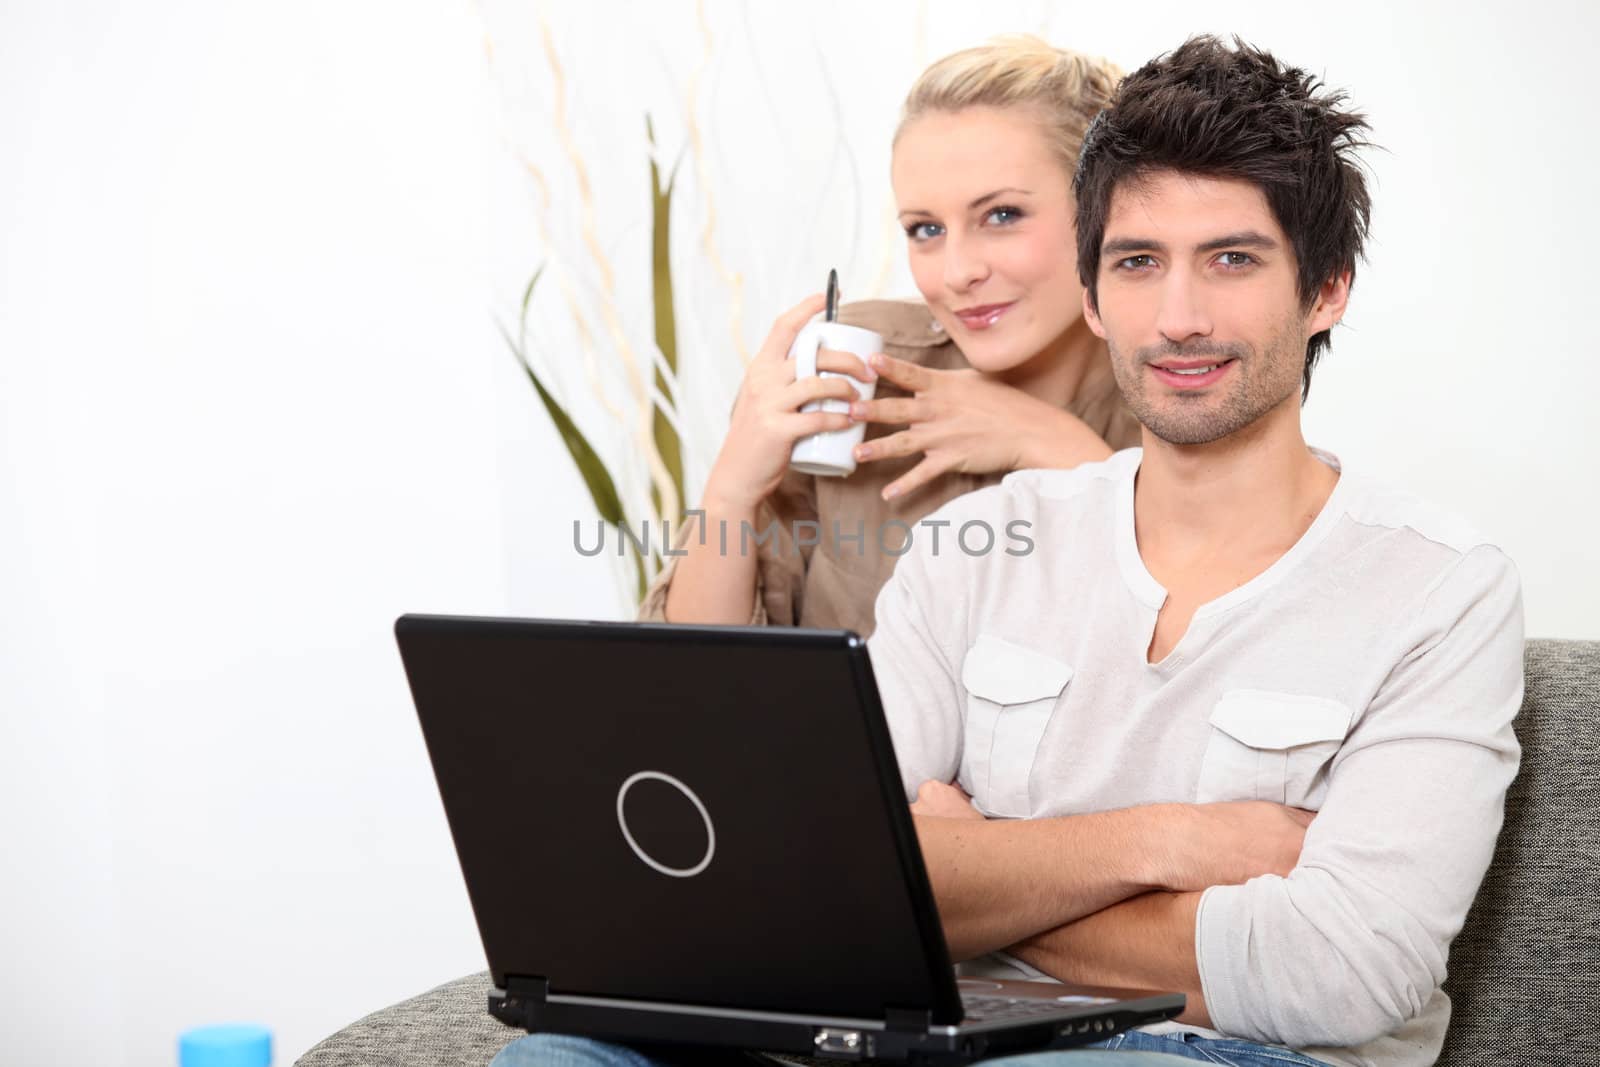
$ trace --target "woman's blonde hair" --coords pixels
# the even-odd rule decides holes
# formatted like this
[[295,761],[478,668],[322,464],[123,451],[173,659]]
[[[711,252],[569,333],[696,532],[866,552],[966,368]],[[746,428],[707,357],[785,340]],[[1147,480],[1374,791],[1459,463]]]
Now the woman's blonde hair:
[[1019,34],[993,37],[987,43],[948,55],[934,62],[919,77],[906,98],[895,142],[913,120],[929,112],[952,112],[975,106],[1034,108],[1043,121],[1048,138],[1069,176],[1074,172],[1085,131],[1094,117],[1109,101],[1124,72],[1109,61],[1054,47],[1036,36]]

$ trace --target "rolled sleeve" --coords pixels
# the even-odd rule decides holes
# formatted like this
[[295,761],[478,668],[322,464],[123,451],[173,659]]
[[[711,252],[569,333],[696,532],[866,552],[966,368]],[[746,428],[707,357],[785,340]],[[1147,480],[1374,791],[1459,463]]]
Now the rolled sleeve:
[[1399,636],[1397,663],[1357,723],[1333,763],[1326,803],[1308,830],[1298,867],[1286,877],[1264,876],[1239,886],[1214,886],[1203,894],[1196,925],[1196,949],[1204,996],[1215,1027],[1233,1036],[1294,1047],[1359,1045],[1393,1032],[1441,996],[1449,945],[1459,931],[1487,869],[1520,753],[1511,725],[1522,699],[1523,624],[1519,581],[1510,560],[1493,547],[1480,546],[1463,555],[1427,594],[1414,622]]
[[[774,493],[762,502],[757,514],[755,535],[752,539],[757,556],[757,577],[748,625],[800,626],[811,546],[798,544],[794,535],[799,522],[816,520],[814,477],[789,471]],[[717,543],[719,551],[743,551],[744,531],[729,528],[725,532],[706,528],[702,513],[691,512],[685,517],[674,540],[673,550],[647,589],[636,614],[636,621],[666,622],[666,604],[679,559],[692,542]]]
[[[678,560],[691,544],[701,536],[702,523],[690,517],[683,522],[673,544],[673,552],[669,553],[662,567],[647,589],[636,614],[636,621],[655,622],[667,622],[666,605],[672,582],[675,578]],[[770,621],[764,602],[764,565],[758,564],[757,583],[748,625],[767,625]],[[761,550],[765,555],[765,546]]]

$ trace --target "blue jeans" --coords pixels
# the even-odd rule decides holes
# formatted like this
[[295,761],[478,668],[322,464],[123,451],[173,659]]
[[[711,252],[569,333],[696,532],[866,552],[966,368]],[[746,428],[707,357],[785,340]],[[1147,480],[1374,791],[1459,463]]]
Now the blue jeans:
[[[1004,1067],[1182,1067],[1183,1062],[1196,1060],[1233,1067],[1322,1067],[1326,1065],[1288,1050],[1228,1039],[1208,1039],[1189,1034],[1154,1035],[1134,1030],[1082,1048],[1035,1052],[983,1062]],[[658,1047],[643,1050],[560,1034],[533,1034],[509,1044],[492,1060],[492,1067],[708,1067],[718,1065],[757,1067],[775,1063],[761,1054],[738,1051]]]
[[[1229,1038],[1209,1038],[1189,1033],[1154,1034],[1133,1029],[1088,1047],[1108,1050],[1159,1053],[1163,1060],[1179,1058],[1235,1067],[1329,1067],[1324,1063],[1288,1049]],[[1021,1055],[1004,1061],[1010,1067],[1049,1067],[1056,1053],[1044,1052]]]

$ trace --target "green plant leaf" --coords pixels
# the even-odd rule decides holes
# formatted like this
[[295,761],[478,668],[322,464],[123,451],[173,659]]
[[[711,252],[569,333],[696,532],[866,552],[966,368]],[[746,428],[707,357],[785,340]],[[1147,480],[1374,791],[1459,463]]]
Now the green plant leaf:
[[[677,368],[675,310],[670,255],[670,223],[671,201],[677,168],[663,189],[659,167],[652,152],[650,164],[652,216],[652,261],[654,338],[667,366],[676,375]],[[684,503],[684,485],[681,441],[676,430],[659,405],[653,405],[652,431],[655,444],[675,488],[680,504]],[[665,376],[658,367],[655,372],[655,385],[668,404],[676,403]],[[646,114],[647,136],[653,150],[655,143],[652,120]],[[661,505],[659,494],[653,491],[652,496],[658,510]]]
[[[503,326],[496,325],[539,397],[580,475],[601,518],[619,528],[626,522],[626,516],[613,479],[602,461],[574,421],[544,385],[529,361],[524,350]],[[635,553],[636,595],[642,601],[646,588],[646,575],[643,557]],[[532,281],[523,300],[523,313],[525,317]]]
[[[534,290],[543,273],[545,267],[542,263],[535,271],[526,286],[521,299],[519,314],[519,345],[525,347],[526,341],[526,324]],[[526,367],[526,360],[522,359],[523,347],[519,347],[515,352]]]

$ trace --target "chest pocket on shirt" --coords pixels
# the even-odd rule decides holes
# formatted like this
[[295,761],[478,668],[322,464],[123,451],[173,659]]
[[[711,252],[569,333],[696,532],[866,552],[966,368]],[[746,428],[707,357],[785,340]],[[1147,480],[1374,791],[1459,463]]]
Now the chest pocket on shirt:
[[961,680],[967,690],[962,779],[980,810],[992,816],[1025,817],[1031,812],[1029,781],[1035,757],[1049,719],[1073,675],[1073,667],[1047,655],[988,634],[981,634],[963,661]]
[[1195,802],[1258,799],[1314,810],[1320,809],[1327,790],[1327,769],[1349,729],[1352,713],[1345,704],[1326,698],[1256,690],[1234,690],[1223,695],[1209,716],[1212,730],[1202,761]]

